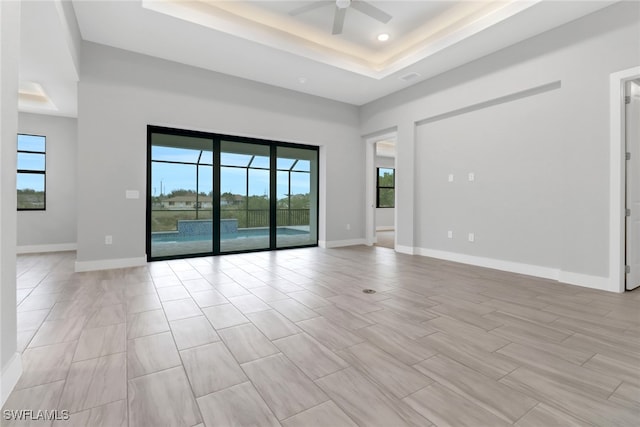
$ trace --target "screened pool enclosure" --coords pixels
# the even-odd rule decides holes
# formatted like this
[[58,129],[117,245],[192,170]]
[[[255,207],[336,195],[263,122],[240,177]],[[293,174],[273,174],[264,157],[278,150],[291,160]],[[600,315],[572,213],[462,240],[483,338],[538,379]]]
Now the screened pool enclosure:
[[318,245],[318,147],[149,126],[148,130],[147,255],[150,260],[165,259]]

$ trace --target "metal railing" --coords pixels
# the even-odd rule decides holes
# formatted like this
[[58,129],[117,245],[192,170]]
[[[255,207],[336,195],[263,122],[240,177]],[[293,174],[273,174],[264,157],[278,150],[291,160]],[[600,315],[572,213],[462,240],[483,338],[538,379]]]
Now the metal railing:
[[[225,219],[234,218],[238,220],[238,228],[269,227],[270,223],[269,215],[270,213],[268,209],[250,209],[226,210],[221,210],[221,219]],[[310,213],[309,209],[277,209],[276,217],[277,226],[301,226],[310,224]]]
[[[197,211],[194,209],[152,209],[152,231],[170,231],[177,230],[177,220],[206,220],[212,218],[212,210],[208,209],[200,209]],[[248,228],[269,227],[270,223],[269,218],[270,211],[267,209],[223,209],[220,211],[221,219],[237,219],[238,223],[238,228]],[[306,226],[310,225],[310,209],[285,209],[277,209],[276,216],[276,220],[277,226]]]

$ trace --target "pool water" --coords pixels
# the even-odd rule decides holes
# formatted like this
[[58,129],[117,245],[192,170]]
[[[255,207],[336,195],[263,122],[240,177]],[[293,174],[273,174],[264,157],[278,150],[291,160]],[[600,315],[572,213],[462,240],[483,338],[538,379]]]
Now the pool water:
[[[159,232],[157,233],[152,233],[152,242],[178,242],[207,241],[212,239],[212,236],[207,234],[189,235],[178,236],[176,232]],[[236,233],[221,234],[221,240],[229,240],[256,237],[269,237],[269,228],[248,228],[246,229],[238,229]],[[308,231],[282,227],[277,229],[277,235],[281,236],[286,235],[298,235],[309,234]]]

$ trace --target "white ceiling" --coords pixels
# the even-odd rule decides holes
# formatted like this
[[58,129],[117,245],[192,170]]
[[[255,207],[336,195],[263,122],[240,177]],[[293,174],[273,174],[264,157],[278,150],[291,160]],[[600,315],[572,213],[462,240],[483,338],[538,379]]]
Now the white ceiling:
[[59,4],[53,1],[39,2],[23,1],[21,5],[21,37],[20,44],[21,54],[19,68],[20,90],[19,107],[20,111],[73,117],[77,116],[77,87],[78,75],[69,44],[66,25]]
[[[72,0],[82,38],[86,40],[356,105],[361,105],[610,5],[616,1],[522,1],[427,1],[374,1],[368,2],[394,17],[386,25],[350,7],[346,11],[343,35],[331,35],[335,5],[331,2],[293,17],[288,12],[309,3],[302,1],[211,1],[134,0],[122,1]],[[49,22],[52,4],[60,1],[48,2],[23,2],[21,79],[41,84],[59,111],[76,112],[67,106],[76,102],[75,85],[64,93],[58,92],[70,78],[68,47],[66,56],[57,54],[63,47],[62,24]],[[382,32],[390,33],[391,39],[385,43],[378,42],[375,37]],[[419,76],[407,81],[399,78],[416,72]]]

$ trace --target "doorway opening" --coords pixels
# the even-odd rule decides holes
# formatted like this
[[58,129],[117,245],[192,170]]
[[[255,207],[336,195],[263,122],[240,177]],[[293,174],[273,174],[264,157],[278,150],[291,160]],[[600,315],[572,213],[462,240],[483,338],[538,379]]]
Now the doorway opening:
[[375,143],[376,194],[375,217],[375,245],[392,249],[395,249],[395,174],[396,170],[395,163],[396,152],[395,147],[395,140],[382,140]]
[[625,103],[624,122],[626,158],[625,179],[625,201],[626,205],[625,214],[625,289],[629,291],[640,287],[640,79],[626,81],[625,88]]
[[[366,145],[366,166],[365,170],[366,176],[365,182],[366,190],[366,216],[365,220],[366,228],[366,244],[370,246],[374,245],[387,247],[395,249],[397,241],[397,214],[396,203],[397,199],[396,156],[397,130],[392,129],[367,137],[364,141]],[[381,201],[383,207],[379,207]]]
[[[640,66],[627,69],[610,74],[610,99],[609,103],[610,113],[610,206],[609,283],[606,289],[613,292],[624,292],[627,288],[627,276],[633,273],[633,267],[627,264],[627,257],[631,262],[634,257],[633,253],[627,256],[627,242],[635,236],[627,237],[627,169],[632,166],[633,154],[630,160],[626,160],[627,144],[626,135],[627,131],[626,100],[627,82],[640,79]],[[636,157],[635,162],[640,161],[640,152]]]

